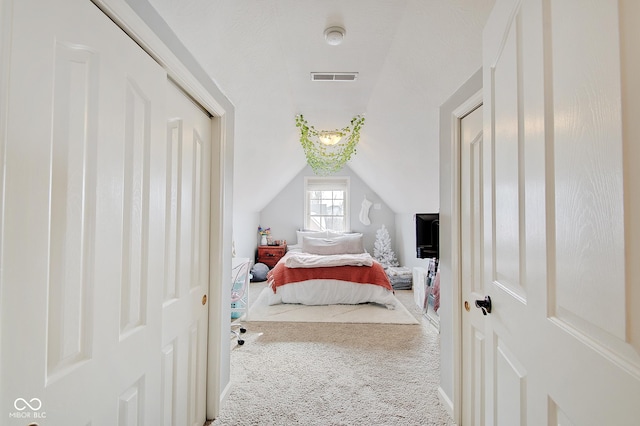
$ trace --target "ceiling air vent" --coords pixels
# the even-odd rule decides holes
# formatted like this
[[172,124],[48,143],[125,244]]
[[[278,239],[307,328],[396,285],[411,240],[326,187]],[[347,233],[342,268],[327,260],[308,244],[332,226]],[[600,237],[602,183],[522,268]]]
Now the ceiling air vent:
[[322,72],[311,72],[311,81],[354,81],[358,78],[358,72],[342,72],[338,73]]

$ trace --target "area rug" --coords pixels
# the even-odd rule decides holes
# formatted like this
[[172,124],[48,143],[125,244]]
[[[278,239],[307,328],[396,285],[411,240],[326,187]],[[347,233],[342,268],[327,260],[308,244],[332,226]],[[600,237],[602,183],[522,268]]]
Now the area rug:
[[264,288],[250,307],[248,317],[242,320],[250,322],[303,322],[326,323],[366,323],[389,324],[419,324],[415,317],[411,314],[399,300],[395,309],[388,309],[384,306],[376,304],[340,305],[311,306],[294,304],[267,305],[267,299],[265,291],[272,291],[268,288]]

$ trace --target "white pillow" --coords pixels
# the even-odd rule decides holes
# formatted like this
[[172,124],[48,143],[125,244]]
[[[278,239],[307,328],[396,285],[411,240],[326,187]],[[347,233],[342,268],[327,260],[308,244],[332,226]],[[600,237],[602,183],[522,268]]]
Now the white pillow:
[[327,237],[329,238],[333,238],[340,237],[347,234],[344,233],[330,230],[329,230],[327,230]]
[[298,230],[297,232],[296,230],[297,236],[297,245],[302,246],[303,241],[303,237],[308,236],[306,237],[320,238],[324,238],[328,237],[327,231],[312,231]]
[[363,234],[359,232],[340,232],[331,230],[327,230],[327,237],[330,238],[334,238],[344,236],[362,236]]
[[333,238],[316,238],[305,236],[303,237],[302,248],[302,252],[321,255],[352,254],[357,254],[364,253],[363,238],[362,234],[351,234]]

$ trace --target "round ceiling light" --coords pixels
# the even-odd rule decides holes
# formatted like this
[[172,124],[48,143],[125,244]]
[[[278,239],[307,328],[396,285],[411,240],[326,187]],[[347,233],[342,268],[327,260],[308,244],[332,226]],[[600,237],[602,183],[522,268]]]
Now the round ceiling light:
[[333,26],[326,29],[324,33],[325,39],[328,44],[333,46],[341,44],[343,40],[346,33],[344,28],[337,26]]

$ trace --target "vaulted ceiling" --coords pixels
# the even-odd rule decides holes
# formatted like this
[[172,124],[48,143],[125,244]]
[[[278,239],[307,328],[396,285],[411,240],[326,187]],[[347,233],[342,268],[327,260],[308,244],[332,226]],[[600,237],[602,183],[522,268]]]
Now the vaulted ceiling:
[[[299,142],[294,117],[301,112],[318,129],[343,128],[356,114],[365,114],[366,120],[358,150],[349,165],[381,198],[396,214],[438,209],[438,107],[481,66],[482,28],[495,0],[148,0],[236,107],[235,140],[234,208],[258,212],[305,167],[306,161]],[[310,72],[359,72],[355,82],[312,82]],[[346,35],[342,44],[333,47],[325,42],[323,31],[334,24],[345,27]]]

